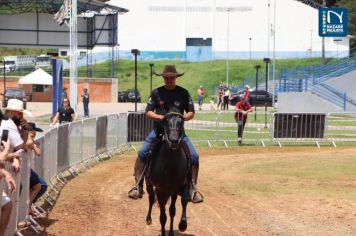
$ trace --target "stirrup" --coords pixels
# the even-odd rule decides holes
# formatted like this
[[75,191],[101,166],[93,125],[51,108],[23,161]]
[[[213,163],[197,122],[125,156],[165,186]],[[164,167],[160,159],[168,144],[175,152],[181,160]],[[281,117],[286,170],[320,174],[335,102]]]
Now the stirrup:
[[[144,192],[142,191],[144,190],[139,191],[141,190],[136,186],[134,187],[130,190],[128,192],[128,197],[132,198],[130,199],[134,199],[136,200],[140,198],[142,198]],[[134,192],[135,191],[137,192]]]
[[[204,198],[202,194],[197,190],[194,190],[194,191],[190,197],[190,201],[193,203],[199,203],[203,202]],[[197,196],[200,196],[200,198],[202,200],[194,201],[194,198]]]

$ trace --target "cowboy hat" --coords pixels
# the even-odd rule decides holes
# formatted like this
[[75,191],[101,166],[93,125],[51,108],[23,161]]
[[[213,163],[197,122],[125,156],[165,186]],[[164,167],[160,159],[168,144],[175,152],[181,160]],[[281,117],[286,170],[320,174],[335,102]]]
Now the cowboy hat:
[[250,86],[249,85],[245,85],[245,89],[246,88],[250,89]]
[[176,70],[175,66],[173,65],[165,65],[163,72],[161,74],[154,72],[154,74],[158,76],[169,77],[179,77],[185,74],[183,73],[178,73]]
[[6,106],[5,111],[9,110],[12,111],[16,111],[21,112],[28,116],[32,116],[32,113],[30,111],[26,110],[22,107],[24,107],[23,105],[23,101],[16,99],[9,99],[7,104],[7,108]]
[[40,128],[36,127],[36,124],[32,122],[28,122],[28,131],[33,131],[42,132],[44,131]]

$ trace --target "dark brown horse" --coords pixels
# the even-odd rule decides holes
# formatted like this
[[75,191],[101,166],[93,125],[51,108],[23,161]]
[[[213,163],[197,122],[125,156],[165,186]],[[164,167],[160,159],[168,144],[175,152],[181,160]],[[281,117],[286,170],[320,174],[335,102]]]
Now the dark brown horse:
[[156,147],[152,154],[150,166],[146,178],[146,186],[149,197],[149,208],[146,219],[147,224],[151,224],[152,220],[151,215],[152,207],[157,196],[160,210],[160,214],[161,232],[163,236],[165,235],[165,226],[167,219],[165,208],[167,202],[171,197],[171,203],[169,208],[170,224],[169,236],[174,236],[173,226],[173,222],[176,211],[175,203],[178,195],[181,195],[182,214],[179,226],[179,231],[185,231],[187,227],[187,223],[186,210],[188,202],[188,196],[190,168],[190,162],[186,155],[182,145],[182,139],[184,132],[183,126],[184,122],[183,116],[179,113],[172,112],[165,115],[164,128],[164,134],[162,140]]

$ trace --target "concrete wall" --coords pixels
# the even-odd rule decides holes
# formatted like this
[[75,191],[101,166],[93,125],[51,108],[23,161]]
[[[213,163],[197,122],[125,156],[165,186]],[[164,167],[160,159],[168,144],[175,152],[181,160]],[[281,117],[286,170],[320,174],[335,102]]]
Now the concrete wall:
[[287,93],[278,93],[278,102],[277,106],[278,112],[285,113],[319,113],[338,112],[342,112],[342,109],[333,104],[328,102],[317,96],[309,92],[291,92]]

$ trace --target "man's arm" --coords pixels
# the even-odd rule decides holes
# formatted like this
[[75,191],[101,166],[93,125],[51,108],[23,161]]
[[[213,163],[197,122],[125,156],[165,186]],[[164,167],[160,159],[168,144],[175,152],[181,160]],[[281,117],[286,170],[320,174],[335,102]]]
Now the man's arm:
[[151,120],[156,121],[162,120],[164,119],[164,115],[160,115],[155,113],[156,112],[151,111],[147,111],[146,113],[146,117]]
[[183,115],[184,119],[184,121],[188,121],[194,118],[195,113],[193,112],[187,112],[187,113]]

